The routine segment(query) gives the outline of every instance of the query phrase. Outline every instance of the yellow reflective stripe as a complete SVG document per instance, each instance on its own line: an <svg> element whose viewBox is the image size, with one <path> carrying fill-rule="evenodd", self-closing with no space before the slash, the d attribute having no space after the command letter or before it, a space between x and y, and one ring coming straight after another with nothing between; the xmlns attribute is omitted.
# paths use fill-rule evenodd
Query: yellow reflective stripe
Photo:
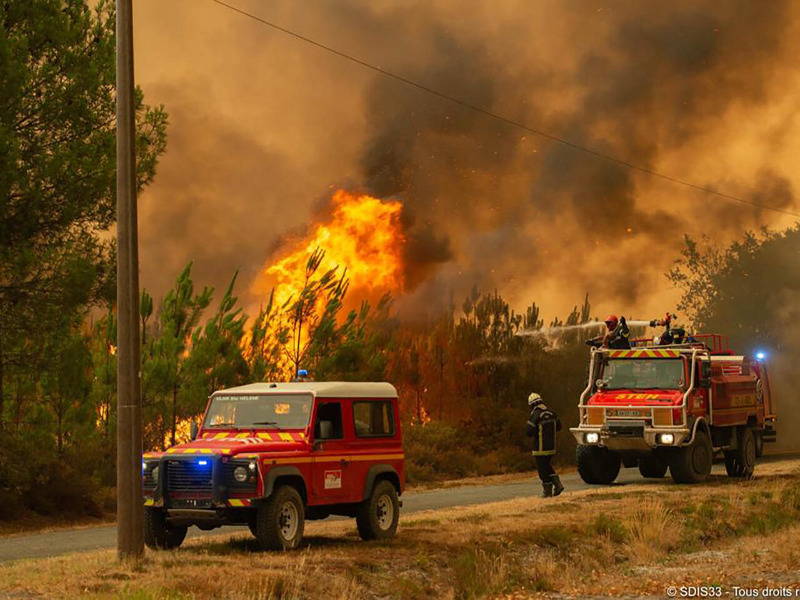
<svg viewBox="0 0 800 600"><path fill-rule="evenodd" d="M290 433L286 433L282 432L279 435L280 439L284 441L296 441L292 436Z"/></svg>
<svg viewBox="0 0 800 600"><path fill-rule="evenodd" d="M228 502L230 506L237 507L241 507L245 506L244 502L242 500L234 499L230 499Z"/></svg>
<svg viewBox="0 0 800 600"><path fill-rule="evenodd" d="M154 504L154 499L150 498L151 499L146 499L144 502L144 506L153 506Z"/></svg>
<svg viewBox="0 0 800 600"><path fill-rule="evenodd" d="M261 433L257 433L257 437L261 439L270 440L271 440L271 437L269 433L265 433L263 432Z"/></svg>
<svg viewBox="0 0 800 600"><path fill-rule="evenodd" d="M404 454L396 454L354 455L339 455L306 457L288 458L279 458L275 459L263 458L263 464L281 464L304 463L314 462L319 463L338 462L344 460L353 462L360 461L393 460L403 460Z"/></svg>

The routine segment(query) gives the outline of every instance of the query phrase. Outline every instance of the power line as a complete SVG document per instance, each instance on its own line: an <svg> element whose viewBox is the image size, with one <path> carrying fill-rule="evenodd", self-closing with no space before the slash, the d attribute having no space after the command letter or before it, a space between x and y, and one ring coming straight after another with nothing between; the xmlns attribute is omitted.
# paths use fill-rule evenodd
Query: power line
<svg viewBox="0 0 800 600"><path fill-rule="evenodd" d="M422 84L374 65L273 23L221 0L210 0L213 2L262 24L335 55L385 76L416 88L455 104L541 137L642 173L736 202L800 218L800 213L763 204L700 185L647 168L629 162L526 125Z"/></svg>

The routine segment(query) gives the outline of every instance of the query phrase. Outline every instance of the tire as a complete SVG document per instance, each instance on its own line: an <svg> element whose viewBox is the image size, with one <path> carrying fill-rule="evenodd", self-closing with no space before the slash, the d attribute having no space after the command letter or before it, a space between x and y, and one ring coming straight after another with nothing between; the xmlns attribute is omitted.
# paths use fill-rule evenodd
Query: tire
<svg viewBox="0 0 800 600"><path fill-rule="evenodd" d="M177 548L181 545L185 538L187 533L187 527L178 527L167 524L165 512L160 509L145 507L144 514L144 536L145 544L150 548L154 550L169 550Z"/></svg>
<svg viewBox="0 0 800 600"><path fill-rule="evenodd" d="M603 447L578 444L576 451L576 457L579 474L585 483L592 484L600 484L607 485L613 483L618 476L621 466L621 461L618 455Z"/></svg>
<svg viewBox="0 0 800 600"><path fill-rule="evenodd" d="M663 478L666 474L668 466L660 457L653 453L650 455L640 458L638 467L641 475L645 478Z"/></svg>
<svg viewBox="0 0 800 600"><path fill-rule="evenodd" d="M248 527L251 533L254 537L258 538L257 527L257 521L256 514L254 514L252 518L248 519Z"/></svg>
<svg viewBox="0 0 800 600"><path fill-rule="evenodd" d="M729 477L742 478L751 478L754 471L757 451L756 436L752 428L746 428L739 433L738 446L736 450L725 452L725 466Z"/></svg>
<svg viewBox="0 0 800 600"><path fill-rule="evenodd" d="M305 514L303 500L295 488L289 485L284 485L279 487L264 501L258 507L255 523L255 535L262 548L266 550L290 550L298 547L302 539L304 530Z"/></svg>
<svg viewBox="0 0 800 600"><path fill-rule="evenodd" d="M755 439L755 450L756 458L761 458L763 455L764 444L763 433L760 431L754 433Z"/></svg>
<svg viewBox="0 0 800 600"><path fill-rule="evenodd" d="M713 462L713 450L710 438L704 430L698 428L692 445L676 449L671 458L669 466L672 477L675 482L692 484L702 482L708 479Z"/></svg>
<svg viewBox="0 0 800 600"><path fill-rule="evenodd" d="M375 485L370 496L359 504L356 515L356 520L359 536L364 540L388 539L395 535L399 519L399 502L397 492L393 484L383 479Z"/></svg>

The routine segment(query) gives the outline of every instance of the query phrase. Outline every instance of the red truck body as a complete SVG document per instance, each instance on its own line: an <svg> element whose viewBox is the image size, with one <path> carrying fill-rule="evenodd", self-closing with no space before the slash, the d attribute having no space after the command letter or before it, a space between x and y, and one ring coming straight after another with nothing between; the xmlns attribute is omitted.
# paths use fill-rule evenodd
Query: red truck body
<svg viewBox="0 0 800 600"><path fill-rule="evenodd" d="M609 483L615 479L621 463L631 467L637 465L646 477L664 476L668 467L676 480L683 482L703 481L709 474L715 451L724 452L729 474L736 476L750 476L763 442L775 440L775 400L770 387L767 365L763 362L751 363L748 357L733 354L722 335L693 336L692 343L673 346L644 346L627 350L593 349L590 365L590 378L579 405L580 424L571 430L578 441L578 467L584 479L591 483Z"/></svg>

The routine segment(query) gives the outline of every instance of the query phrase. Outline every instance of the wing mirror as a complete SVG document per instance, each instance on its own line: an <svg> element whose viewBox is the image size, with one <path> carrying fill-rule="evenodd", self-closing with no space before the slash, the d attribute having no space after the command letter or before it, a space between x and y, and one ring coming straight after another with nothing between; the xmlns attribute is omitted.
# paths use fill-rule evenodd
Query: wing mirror
<svg viewBox="0 0 800 600"><path fill-rule="evenodd" d="M190 426L190 437L191 441L193 441L197 438L198 432L198 425L196 421L192 419Z"/></svg>
<svg viewBox="0 0 800 600"><path fill-rule="evenodd" d="M323 442L333 437L333 425L331 421L321 421L317 423L317 432L316 438L313 444L313 450L319 450Z"/></svg>

